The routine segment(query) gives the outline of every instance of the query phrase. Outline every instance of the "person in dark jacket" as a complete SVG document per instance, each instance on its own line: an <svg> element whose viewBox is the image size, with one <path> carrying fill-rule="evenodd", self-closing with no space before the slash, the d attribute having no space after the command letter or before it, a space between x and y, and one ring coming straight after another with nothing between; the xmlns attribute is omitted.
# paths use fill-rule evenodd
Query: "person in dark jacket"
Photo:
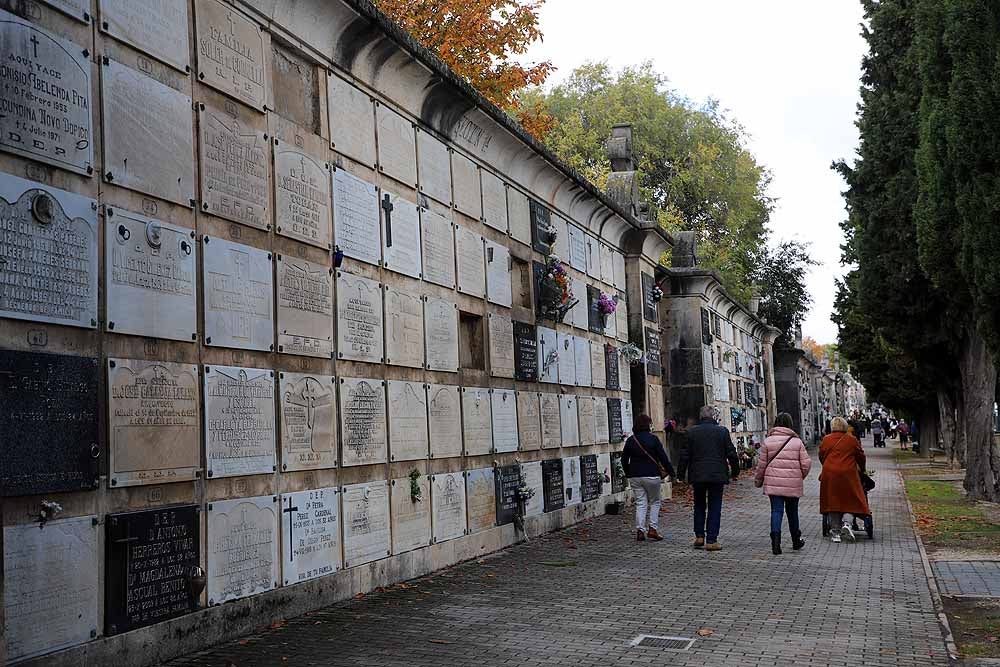
<svg viewBox="0 0 1000 667"><path fill-rule="evenodd" d="M636 417L633 428L633 434L626 439L622 453L622 465L636 500L636 541L643 541L647 538L658 541L663 540L658 531L658 523L661 501L661 486L664 473L672 477L676 474L659 438L651 433L652 419L644 413Z"/></svg>
<svg viewBox="0 0 1000 667"><path fill-rule="evenodd" d="M714 409L710 406L703 406L700 411L698 424L688 429L686 438L681 448L677 479L686 479L691 483L694 496L694 530L696 538L693 546L711 551L722 550L718 542L721 520L721 511L724 486L732 479L738 479L740 462L729 431L717 423Z"/></svg>

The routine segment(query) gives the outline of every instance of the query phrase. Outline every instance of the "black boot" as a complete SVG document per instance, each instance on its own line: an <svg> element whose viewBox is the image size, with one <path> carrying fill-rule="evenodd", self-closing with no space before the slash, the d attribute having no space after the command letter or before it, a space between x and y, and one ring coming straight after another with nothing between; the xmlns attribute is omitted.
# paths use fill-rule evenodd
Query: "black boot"
<svg viewBox="0 0 1000 667"><path fill-rule="evenodd" d="M805 545L805 541L801 537L801 531L796 533L792 533L792 538L793 550L798 550L802 549Z"/></svg>
<svg viewBox="0 0 1000 667"><path fill-rule="evenodd" d="M772 553L775 555L782 555L781 546L781 536L780 532L773 532L769 534L771 538Z"/></svg>

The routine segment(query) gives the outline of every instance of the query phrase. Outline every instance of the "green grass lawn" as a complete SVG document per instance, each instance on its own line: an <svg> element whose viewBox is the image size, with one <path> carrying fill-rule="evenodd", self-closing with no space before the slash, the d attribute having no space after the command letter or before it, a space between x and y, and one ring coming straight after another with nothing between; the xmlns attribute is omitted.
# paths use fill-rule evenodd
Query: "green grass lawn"
<svg viewBox="0 0 1000 667"><path fill-rule="evenodd" d="M987 598L978 600L943 597L945 610L950 622L953 634L963 657L988 658L1000 658L1000 600Z"/></svg>
<svg viewBox="0 0 1000 667"><path fill-rule="evenodd" d="M922 481L918 479L906 479L905 484L906 490L914 509L918 529L928 548L995 549L1000 545L1000 526L990 522L982 510L964 497L960 482L932 481Z"/></svg>

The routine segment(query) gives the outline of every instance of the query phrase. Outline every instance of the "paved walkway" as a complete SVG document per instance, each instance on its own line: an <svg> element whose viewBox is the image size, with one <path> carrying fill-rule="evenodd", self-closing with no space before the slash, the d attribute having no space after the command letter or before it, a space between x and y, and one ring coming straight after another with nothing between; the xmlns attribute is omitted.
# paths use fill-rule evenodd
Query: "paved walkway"
<svg viewBox="0 0 1000 667"><path fill-rule="evenodd" d="M1000 562L992 561L939 561L931 563L940 588L943 595L957 595L991 597L1000 597Z"/></svg>
<svg viewBox="0 0 1000 667"><path fill-rule="evenodd" d="M820 537L818 462L809 478L801 508L806 549L793 553L786 532L784 556L770 555L767 502L746 478L728 489L723 510L722 552L710 553L691 549L691 507L682 499L665 506L665 542L634 543L629 517L602 517L570 529L384 592L324 609L283 626L174 661L172 666L416 666L571 665L575 667L635 665L751 666L903 666L948 665L947 654L890 449L868 449L869 467L876 469L878 486L871 498L875 520L875 539L835 545ZM641 634L696 638L686 653L629 645Z"/></svg>

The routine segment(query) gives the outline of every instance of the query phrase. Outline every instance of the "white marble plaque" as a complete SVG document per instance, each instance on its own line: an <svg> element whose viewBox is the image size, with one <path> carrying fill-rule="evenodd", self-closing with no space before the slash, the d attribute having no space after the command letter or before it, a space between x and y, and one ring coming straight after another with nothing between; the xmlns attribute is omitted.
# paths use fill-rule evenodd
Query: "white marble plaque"
<svg viewBox="0 0 1000 667"><path fill-rule="evenodd" d="M331 135L331 147L340 153L366 166L374 169L376 165L375 132L374 110L372 98L366 93L330 71L327 81L329 120Z"/></svg>
<svg viewBox="0 0 1000 667"><path fill-rule="evenodd" d="M485 224L504 233L508 233L507 204L506 186L503 181L491 172L485 169L481 170L482 186L483 220Z"/></svg>
<svg viewBox="0 0 1000 667"><path fill-rule="evenodd" d="M510 308L512 304L511 263L510 253L507 247L485 240L486 260L487 298L489 302Z"/></svg>
<svg viewBox="0 0 1000 667"><path fill-rule="evenodd" d="M277 323L279 352L331 359L333 350L333 279L331 269L327 266L292 257L279 255L277 261Z"/></svg>
<svg viewBox="0 0 1000 667"><path fill-rule="evenodd" d="M622 392L631 392L631 368L628 362L619 354L618 358L619 370L619 387Z"/></svg>
<svg viewBox="0 0 1000 667"><path fill-rule="evenodd" d="M571 224L568 227L569 255L568 260L571 267L583 273L586 273L587 259L586 236L582 229Z"/></svg>
<svg viewBox="0 0 1000 667"><path fill-rule="evenodd" d="M380 222L378 191L376 186L342 169L335 169L333 177L333 190L335 242L347 257L378 266L381 260Z"/></svg>
<svg viewBox="0 0 1000 667"><path fill-rule="evenodd" d="M596 341L590 341L591 355L591 364L592 386L596 388L606 388L606 360L604 343Z"/></svg>
<svg viewBox="0 0 1000 667"><path fill-rule="evenodd" d="M494 471L492 467L466 471L466 491L468 510L468 525L470 534L494 527L496 523L496 497Z"/></svg>
<svg viewBox="0 0 1000 667"><path fill-rule="evenodd" d="M100 0L101 29L113 37L185 73L189 64L189 37L188 0L149 0L138 4L131 0Z"/></svg>
<svg viewBox="0 0 1000 667"><path fill-rule="evenodd" d="M386 462L387 452L386 403L384 381L372 379L340 378L340 408L342 449L341 466L367 465Z"/></svg>
<svg viewBox="0 0 1000 667"><path fill-rule="evenodd" d="M616 330L617 330L617 339L623 342L628 342L628 329L627 300L624 294L621 293L615 315L617 322Z"/></svg>
<svg viewBox="0 0 1000 667"><path fill-rule="evenodd" d="M91 7L89 0L42 0L43 3L53 7L73 18L86 24L89 24L91 19L90 13Z"/></svg>
<svg viewBox="0 0 1000 667"><path fill-rule="evenodd" d="M432 531L434 544L463 536L467 531L466 502L466 493L464 473L460 472L442 473L431 476L432 490Z"/></svg>
<svg viewBox="0 0 1000 667"><path fill-rule="evenodd" d="M269 169L268 158L270 151L265 135L263 119L228 101L223 110L210 103L199 103L201 196L203 211L222 218L262 230L270 229L269 188Z"/></svg>
<svg viewBox="0 0 1000 667"><path fill-rule="evenodd" d="M228 5L216 0L196 0L195 5L195 19L198 59L198 78L204 83L237 100L259 111L263 111L267 102L267 82L268 68L266 58L270 48L270 41L259 25Z"/></svg>
<svg viewBox="0 0 1000 667"><path fill-rule="evenodd" d="M91 64L88 51L73 42L58 37L15 15L0 10L0 60L3 64L3 106L0 115L0 149L86 175L92 174L94 139L92 129Z"/></svg>
<svg viewBox="0 0 1000 667"><path fill-rule="evenodd" d="M570 334L557 333L557 339L558 361L557 360L558 374L558 380L560 384L574 386L577 384L575 364L575 337Z"/></svg>
<svg viewBox="0 0 1000 667"><path fill-rule="evenodd" d="M204 380L206 458L207 462L207 475L214 478L243 475L270 473L275 470L275 427L274 372L269 370L212 365L205 367Z"/></svg>
<svg viewBox="0 0 1000 667"><path fill-rule="evenodd" d="M513 322L509 316L492 313L488 313L488 339L491 376L495 377L514 378L515 372L513 338Z"/></svg>
<svg viewBox="0 0 1000 667"><path fill-rule="evenodd" d="M423 278L428 281L451 289L455 288L456 282L454 226L448 218L424 208L421 212L421 228L423 259Z"/></svg>
<svg viewBox="0 0 1000 667"><path fill-rule="evenodd" d="M416 368L424 368L424 325L423 298L386 285L385 290L385 334L386 364Z"/></svg>
<svg viewBox="0 0 1000 667"><path fill-rule="evenodd" d="M392 554L399 554L429 545L431 540L431 517L430 512L431 494L429 477L422 474L415 480L420 492L415 499L411 489L411 479L407 477L392 479L391 484L391 532Z"/></svg>
<svg viewBox="0 0 1000 667"><path fill-rule="evenodd" d="M561 429L561 445L564 447L575 447L580 445L578 415L578 411L576 397L571 395L560 395L559 398Z"/></svg>
<svg viewBox="0 0 1000 667"><path fill-rule="evenodd" d="M279 235L289 237L317 247L328 249L332 246L331 223L332 200L329 164L313 157L289 142L279 142L274 149L275 205L275 217L276 231Z"/></svg>
<svg viewBox="0 0 1000 667"><path fill-rule="evenodd" d="M102 71L102 110L104 162L103 177L109 183L187 206L194 205L195 189L194 137L192 101L190 97L141 73L109 59L104 59ZM183 32L186 42L187 30L186 24Z"/></svg>
<svg viewBox="0 0 1000 667"><path fill-rule="evenodd" d="M383 231L382 229L384 267L392 271L416 278L422 277L421 247L421 237L419 215L419 207L397 195L385 193L381 202Z"/></svg>
<svg viewBox="0 0 1000 667"><path fill-rule="evenodd" d="M610 338L617 338L617 314L612 314L605 318L604 335Z"/></svg>
<svg viewBox="0 0 1000 667"><path fill-rule="evenodd" d="M608 443L610 438L609 413L607 401L605 397L594 397L595 411L595 431L596 437L595 439L597 444L603 444Z"/></svg>
<svg viewBox="0 0 1000 667"><path fill-rule="evenodd" d="M597 455L598 467L598 473L601 478L601 496L611 495L611 460L609 451Z"/></svg>
<svg viewBox="0 0 1000 667"><path fill-rule="evenodd" d="M587 396L577 396L577 406L579 422L578 428L580 443L583 446L597 444L597 434L596 415L595 398ZM606 403L603 396L599 400Z"/></svg>
<svg viewBox="0 0 1000 667"><path fill-rule="evenodd" d="M613 284L616 289L622 292L624 292L626 288L626 279L625 258L622 253L615 251L613 254Z"/></svg>
<svg viewBox="0 0 1000 667"><path fill-rule="evenodd" d="M488 389L463 387L462 392L462 413L463 435L466 456L490 454L493 449L493 440L491 410L491 397Z"/></svg>
<svg viewBox="0 0 1000 667"><path fill-rule="evenodd" d="M587 234L585 242L587 249L587 267L586 271L588 276L595 279L600 280L601 276L600 269L600 242L593 236Z"/></svg>
<svg viewBox="0 0 1000 667"><path fill-rule="evenodd" d="M610 247L603 243L600 244L599 256L601 268L601 280L607 285L614 285L614 262L613 258L614 252Z"/></svg>
<svg viewBox="0 0 1000 667"><path fill-rule="evenodd" d="M199 376L197 366L168 362L110 359L108 363L109 433L109 484L116 487L155 483L177 482L195 479L200 471L199 402Z"/></svg>
<svg viewBox="0 0 1000 667"><path fill-rule="evenodd" d="M539 381L545 383L558 383L559 351L557 343L557 335L555 331L546 327L537 326L539 370Z"/></svg>
<svg viewBox="0 0 1000 667"><path fill-rule="evenodd" d="M203 239L205 332L205 344L215 346L259 350L273 350L274 337L273 310L273 275L271 255L268 251L206 235Z"/></svg>
<svg viewBox="0 0 1000 667"><path fill-rule="evenodd" d="M377 101L376 106L376 114L378 134L379 171L411 187L417 187L417 177L414 124L403 116Z"/></svg>
<svg viewBox="0 0 1000 667"><path fill-rule="evenodd" d="M428 403L431 458L447 458L461 455L463 438L461 406L461 391L458 386L431 384L428 388Z"/></svg>
<svg viewBox="0 0 1000 667"><path fill-rule="evenodd" d="M526 462L521 465L522 480L525 486L535 491L533 496L525 502L525 517L542 515L544 507L544 497L543 486L542 465L542 461Z"/></svg>
<svg viewBox="0 0 1000 667"><path fill-rule="evenodd" d="M564 262L569 262L570 256L570 246L567 221L562 217L556 214L551 214L550 224L555 230L557 235L553 248L554 253Z"/></svg>
<svg viewBox="0 0 1000 667"><path fill-rule="evenodd" d="M287 586L334 573L342 568L339 488L321 488L281 495L282 552L282 569L283 583Z"/></svg>
<svg viewBox="0 0 1000 667"><path fill-rule="evenodd" d="M388 484L384 481L347 485L342 487L341 492L344 554L345 567L349 568L384 558L391 554Z"/></svg>
<svg viewBox="0 0 1000 667"><path fill-rule="evenodd" d="M427 369L436 371L457 372L459 367L459 348L458 324L459 318L457 304L427 296L425 302L425 326Z"/></svg>
<svg viewBox="0 0 1000 667"><path fill-rule="evenodd" d="M46 522L42 528L36 523L4 527L3 543L5 640L7 645L7 659L13 662L87 642L101 632L99 571L100 567L97 516L84 516Z"/></svg>
<svg viewBox="0 0 1000 667"><path fill-rule="evenodd" d="M451 170L449 150L446 145L424 130L417 128L418 172L421 192L447 206L451 206Z"/></svg>
<svg viewBox="0 0 1000 667"><path fill-rule="evenodd" d="M484 240L481 235L465 227L455 225L457 265L457 281L458 291L477 297L485 297L486 285L486 267L484 257Z"/></svg>
<svg viewBox="0 0 1000 667"><path fill-rule="evenodd" d="M653 430L659 431L663 429L664 420L664 404L662 390L662 385L651 383L647 383L648 392L647 395L647 408L648 414L652 421L653 426Z"/></svg>
<svg viewBox="0 0 1000 667"><path fill-rule="evenodd" d="M577 300L575 304L571 309L569 315L570 322L574 328L587 331L589 327L589 317L587 293L587 282L581 279L572 278L572 288L573 298Z"/></svg>
<svg viewBox="0 0 1000 667"><path fill-rule="evenodd" d="M632 433L634 422L633 408L631 399L622 399L622 426L623 434L627 436Z"/></svg>
<svg viewBox="0 0 1000 667"><path fill-rule="evenodd" d="M494 451L500 453L518 451L518 427L517 402L514 390L494 388L491 393L493 445Z"/></svg>
<svg viewBox="0 0 1000 667"><path fill-rule="evenodd" d="M452 163L454 199L455 208L478 221L482 216L482 200L480 179L478 166L471 160L459 153L452 151Z"/></svg>
<svg viewBox="0 0 1000 667"><path fill-rule="evenodd" d="M581 486L582 478L580 468L580 456L573 456L562 459L563 469L563 478L565 506L570 506L580 504L581 500Z"/></svg>
<svg viewBox="0 0 1000 667"><path fill-rule="evenodd" d="M527 195L510 186L507 190L508 204L508 215L509 231L512 238L526 245L531 245L531 226L529 201Z"/></svg>
<svg viewBox="0 0 1000 667"><path fill-rule="evenodd" d="M538 393L533 391L517 391L518 434L520 450L538 450L541 446L540 400Z"/></svg>
<svg viewBox="0 0 1000 667"><path fill-rule="evenodd" d="M558 394L542 393L540 397L541 448L559 448L562 442L560 398Z"/></svg>
<svg viewBox="0 0 1000 667"><path fill-rule="evenodd" d="M383 359L383 309L381 284L367 278L337 271L338 358L348 360L381 363Z"/></svg>
<svg viewBox="0 0 1000 667"><path fill-rule="evenodd" d="M311 470L335 467L337 461L336 400L335 377L328 375L281 372L279 378L281 424L281 458L283 471Z"/></svg>
<svg viewBox="0 0 1000 667"><path fill-rule="evenodd" d="M574 338L574 349L576 380L576 385L590 387L592 381L591 364L590 341L582 336L578 336Z"/></svg>
<svg viewBox="0 0 1000 667"><path fill-rule="evenodd" d="M422 383L397 380L388 380L388 414L390 461L401 461L425 459L429 456L428 435L427 401L425 387Z"/></svg>
<svg viewBox="0 0 1000 667"><path fill-rule="evenodd" d="M278 585L279 569L278 496L266 496L216 501L208 503L207 532L207 593L210 606L271 590Z"/></svg>

